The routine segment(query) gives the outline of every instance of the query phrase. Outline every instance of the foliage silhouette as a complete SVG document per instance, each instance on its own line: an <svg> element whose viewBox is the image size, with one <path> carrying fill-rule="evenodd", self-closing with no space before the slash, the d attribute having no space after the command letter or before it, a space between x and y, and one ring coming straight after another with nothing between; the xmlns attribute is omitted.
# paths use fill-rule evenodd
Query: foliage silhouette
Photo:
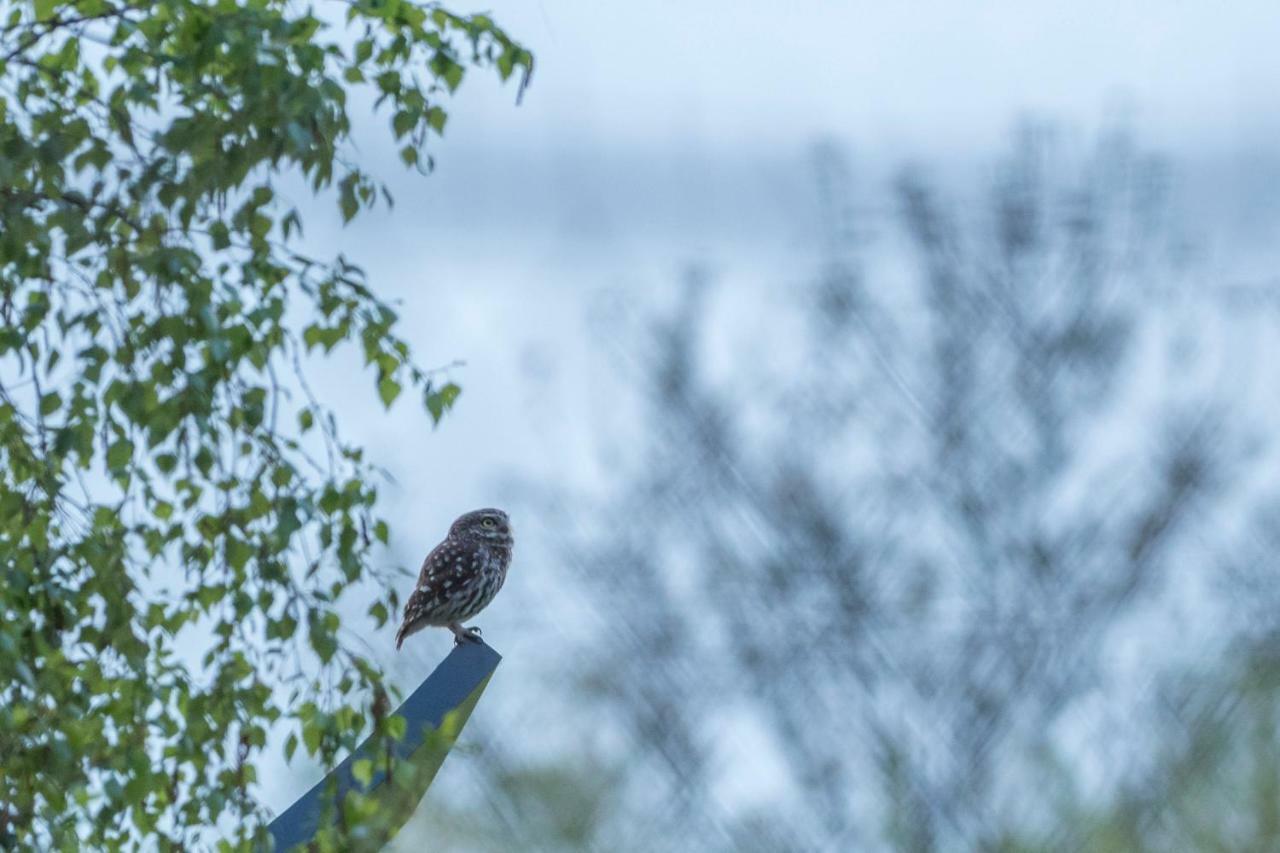
<svg viewBox="0 0 1280 853"><path fill-rule="evenodd" d="M532 56L488 18L400 0L354 0L329 6L344 26L283 0L35 1L0 4L0 518L0 828L26 847L61 848L202 847L226 829L232 848L263 841L263 811L251 796L255 761L273 724L292 729L285 752L299 745L329 763L371 723L379 736L395 737L404 721L377 711L387 703L380 671L339 636L338 602L350 586L373 571L371 553L389 532L377 515L376 471L338 431L338 418L310 394L302 373L308 353L356 347L386 407L410 388L437 421L453 403L459 388L414 364L393 312L350 259L309 257L296 249L304 215L280 194L280 182L295 177L336 202L346 221L391 195L354 156L347 100L367 92L388 120L404 164L426 170L426 142L445 128L447 99L473 65L528 82ZM384 623L398 606L390 592L369 611Z"/></svg>

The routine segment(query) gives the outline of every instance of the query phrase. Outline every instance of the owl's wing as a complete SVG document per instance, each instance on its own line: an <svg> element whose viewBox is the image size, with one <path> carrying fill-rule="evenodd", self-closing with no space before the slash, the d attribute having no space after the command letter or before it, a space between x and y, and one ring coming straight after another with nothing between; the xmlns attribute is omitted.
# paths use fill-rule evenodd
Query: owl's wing
<svg viewBox="0 0 1280 853"><path fill-rule="evenodd" d="M441 542L427 555L422 564L417 583L417 589L433 589L438 586L440 580L447 570L456 562L461 550L457 542L446 539Z"/></svg>
<svg viewBox="0 0 1280 853"><path fill-rule="evenodd" d="M400 647L406 637L424 628L438 611L444 595L453 581L445 579L445 573L457 564L461 549L457 542L446 539L427 554L417 575L417 583L404 605L404 620L396 636L396 649Z"/></svg>

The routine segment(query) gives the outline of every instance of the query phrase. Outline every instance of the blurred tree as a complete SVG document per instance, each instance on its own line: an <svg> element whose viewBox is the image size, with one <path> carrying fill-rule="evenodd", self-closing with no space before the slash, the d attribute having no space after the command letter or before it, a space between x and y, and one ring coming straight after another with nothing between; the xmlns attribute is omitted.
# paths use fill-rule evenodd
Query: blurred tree
<svg viewBox="0 0 1280 853"><path fill-rule="evenodd" d="M605 817L614 807L612 792L619 787L620 768L604 768L576 755L562 764L509 762L492 749L469 756L478 798L459 797L458 785L453 786L450 797L431 798L387 848L389 853L431 849L489 853L519 850L534 853L568 850L644 850L641 845L603 846L599 835ZM502 737L490 728L485 737Z"/></svg>
<svg viewBox="0 0 1280 853"><path fill-rule="evenodd" d="M600 712L634 748L615 834L652 849L867 850L976 850L1055 819L1054 802L1036 788L1046 761L1071 764L1054 735L1107 680L1109 637L1165 590L1175 544L1199 530L1230 465L1205 394L1178 399L1141 384L1135 341L1156 318L1169 235L1160 163L1115 133L1073 166L1044 129L1029 128L997 170L985 205L947 203L920 170L907 170L893 189L901 228L887 232L888 256L875 257L852 210L844 160L828 147L817 156L824 196L825 262L813 286L781 292L748 343L726 343L706 277L693 276L676 310L646 333L611 336L639 345L636 375L647 406L639 454L608 497L591 503L596 526L563 543L563 557L610 628L591 644L596 664L585 682ZM747 815L719 794L727 780L759 805ZM904 257L915 257L918 276L902 275ZM742 762L763 770L743 781Z"/></svg>
<svg viewBox="0 0 1280 853"><path fill-rule="evenodd" d="M1042 853L1066 849L1119 853L1176 850L1222 853L1226 851L1268 851L1280 849L1280 740L1275 736L1280 720L1280 645L1275 635L1234 643L1213 673L1194 671L1161 688L1160 700L1178 722L1174 731L1159 739L1153 760L1143 773L1103 799L1068 783L1055 800L1055 821L1039 832L1012 833L994 848L1009 853Z"/></svg>
<svg viewBox="0 0 1280 853"><path fill-rule="evenodd" d="M411 385L437 420L459 392L414 365L390 310L351 261L310 258L296 250L303 217L276 193L278 181L295 174L318 194L331 189L346 221L390 194L354 158L346 100L365 91L386 111L404 163L426 169L424 146L446 124L445 100L473 64L528 79L532 57L484 15L460 16L431 3L356 1L333 6L347 21L338 31L308 7L277 0L34 1L0 3L0 502L0 831L26 848L67 849L148 846L171 850L205 846L223 828L237 847L261 838L262 811L249 795L256 756L275 721L295 731L286 744L329 759L365 727L369 699L382 693L380 672L339 637L338 599L370 569L372 540L387 540L372 473L359 448L339 439L335 416L311 396L300 373L308 352L358 343L385 406ZM397 608L393 592L370 609L380 623ZM376 722L394 736L394 718ZM291 684L287 701L272 691Z"/></svg>

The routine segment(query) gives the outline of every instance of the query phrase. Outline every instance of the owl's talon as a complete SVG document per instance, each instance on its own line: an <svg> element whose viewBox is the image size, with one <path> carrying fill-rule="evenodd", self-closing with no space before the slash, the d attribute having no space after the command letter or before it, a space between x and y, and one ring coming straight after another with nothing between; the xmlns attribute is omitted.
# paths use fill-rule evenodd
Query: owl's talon
<svg viewBox="0 0 1280 853"><path fill-rule="evenodd" d="M482 643L481 634L481 629L478 627L464 627L455 623L449 626L453 632L455 637L454 646L460 645L464 642L471 642Z"/></svg>

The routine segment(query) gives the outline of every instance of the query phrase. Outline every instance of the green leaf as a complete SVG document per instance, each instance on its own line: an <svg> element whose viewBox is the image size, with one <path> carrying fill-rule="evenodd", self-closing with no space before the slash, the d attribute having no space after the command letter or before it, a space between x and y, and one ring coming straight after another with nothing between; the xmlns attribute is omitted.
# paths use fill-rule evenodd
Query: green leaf
<svg viewBox="0 0 1280 853"><path fill-rule="evenodd" d="M225 223L219 220L212 223L210 227L210 237L214 249L220 251L228 248L231 244L230 233Z"/></svg>
<svg viewBox="0 0 1280 853"><path fill-rule="evenodd" d="M385 377L378 382L378 394L385 408L389 408L401 392L402 388L400 384L390 377Z"/></svg>
<svg viewBox="0 0 1280 853"><path fill-rule="evenodd" d="M360 204L357 193L359 176L353 172L344 177L339 183L339 203L344 222L348 222L353 219L358 212Z"/></svg>
<svg viewBox="0 0 1280 853"><path fill-rule="evenodd" d="M454 92L458 88L462 81L465 70L462 65L451 61L444 65L441 75L447 86L450 92Z"/></svg>
<svg viewBox="0 0 1280 853"><path fill-rule="evenodd" d="M426 119L429 127L439 135L443 134L448 117L446 111L442 108L438 106L432 106L427 110Z"/></svg>
<svg viewBox="0 0 1280 853"><path fill-rule="evenodd" d="M443 416L454 404L461 392L461 388L451 382L435 391L429 386L426 393L425 404L435 423L439 423Z"/></svg>
<svg viewBox="0 0 1280 853"><path fill-rule="evenodd" d="M406 110L401 110L394 114L392 123L395 136L398 139L409 133L413 128L417 122L417 117L413 114Z"/></svg>
<svg viewBox="0 0 1280 853"><path fill-rule="evenodd" d="M120 439L109 445L106 456L106 463L108 468L114 470L122 469L131 462L134 449L133 443L126 439Z"/></svg>
<svg viewBox="0 0 1280 853"><path fill-rule="evenodd" d="M309 755L316 755L319 751L320 745L323 733L318 723L314 721L308 721L303 727L303 743Z"/></svg>

